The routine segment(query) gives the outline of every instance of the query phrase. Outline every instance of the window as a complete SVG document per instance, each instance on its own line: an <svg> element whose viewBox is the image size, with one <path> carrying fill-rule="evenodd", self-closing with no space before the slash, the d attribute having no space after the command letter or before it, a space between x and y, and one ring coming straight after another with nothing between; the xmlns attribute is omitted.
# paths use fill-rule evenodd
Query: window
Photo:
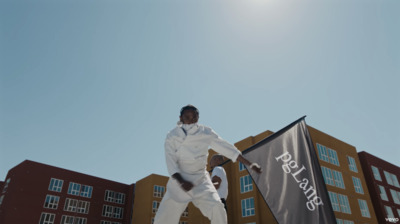
<svg viewBox="0 0 400 224"><path fill-rule="evenodd" d="M188 211L188 207L186 207L186 208L182 214L182 217L188 217L189 213Z"/></svg>
<svg viewBox="0 0 400 224"><path fill-rule="evenodd" d="M82 200L78 201L77 210L78 213L88 214L89 212L90 202L86 201L80 201Z"/></svg>
<svg viewBox="0 0 400 224"><path fill-rule="evenodd" d="M397 192L398 197L400 200L400 192ZM0 204L1 204L1 203L0 202Z"/></svg>
<svg viewBox="0 0 400 224"><path fill-rule="evenodd" d="M81 197L91 198L92 194L93 188L92 186L82 185L81 191L80 194Z"/></svg>
<svg viewBox="0 0 400 224"><path fill-rule="evenodd" d="M56 178L51 178L48 190L53 191L60 192L62 191L63 181L64 180L54 179Z"/></svg>
<svg viewBox="0 0 400 224"><path fill-rule="evenodd" d="M120 204L124 204L125 202L125 195L124 193L116 192L108 190L106 190L105 195L105 201L112 202Z"/></svg>
<svg viewBox="0 0 400 224"><path fill-rule="evenodd" d="M395 218L392 210L391 207L387 206L384 206L386 211L387 217L388 218Z"/></svg>
<svg viewBox="0 0 400 224"><path fill-rule="evenodd" d="M352 177L354 187L356 192L362 194L364 194L362 186L360 179L356 177Z"/></svg>
<svg viewBox="0 0 400 224"><path fill-rule="evenodd" d="M0 196L0 206L2 204L4 197L4 195Z"/></svg>
<svg viewBox="0 0 400 224"><path fill-rule="evenodd" d="M375 179L379 181L382 181L379 171L379 169L377 167L373 166L371 166L374 176Z"/></svg>
<svg viewBox="0 0 400 224"><path fill-rule="evenodd" d="M248 175L240 177L240 185L241 193L243 193L248 192L253 190L253 186L251 177Z"/></svg>
<svg viewBox="0 0 400 224"><path fill-rule="evenodd" d="M343 220L341 219L336 218L336 223L339 224L343 224Z"/></svg>
<svg viewBox="0 0 400 224"><path fill-rule="evenodd" d="M108 205L103 205L103 207L102 216L107 217L112 217L113 215L113 207Z"/></svg>
<svg viewBox="0 0 400 224"><path fill-rule="evenodd" d="M126 194L122 193L117 192L116 195L115 202L119 204L124 204L125 202L125 195Z"/></svg>
<svg viewBox="0 0 400 224"><path fill-rule="evenodd" d="M343 224L354 224L354 222L349 220L344 220Z"/></svg>
<svg viewBox="0 0 400 224"><path fill-rule="evenodd" d="M388 198L384 187L379 185L378 185L380 192L381 199L385 201L388 201Z"/></svg>
<svg viewBox="0 0 400 224"><path fill-rule="evenodd" d="M328 167L321 166L322 171L324 179L326 184L330 185L335 186L334 184L334 180L332 174L331 169L327 168Z"/></svg>
<svg viewBox="0 0 400 224"><path fill-rule="evenodd" d="M351 214L351 211L349 203L348 198L346 195L338 194L339 202L341 210L344 213Z"/></svg>
<svg viewBox="0 0 400 224"><path fill-rule="evenodd" d="M333 192L328 191L332 207L334 211L339 211L340 213L340 206L338 201L337 194Z"/></svg>
<svg viewBox="0 0 400 224"><path fill-rule="evenodd" d="M396 175L392 174L391 173L392 180L394 184L394 186L395 186L399 188L400 188L400 186Z"/></svg>
<svg viewBox="0 0 400 224"><path fill-rule="evenodd" d="M61 224L74 224L74 217L72 216L63 215L61 220Z"/></svg>
<svg viewBox="0 0 400 224"><path fill-rule="evenodd" d="M68 194L84 197L91 198L92 194L93 188L92 186L82 185L77 183L71 182L70 182L68 190Z"/></svg>
<svg viewBox="0 0 400 224"><path fill-rule="evenodd" d="M45 200L44 207L44 208L57 209L58 207L60 197L59 196L47 195Z"/></svg>
<svg viewBox="0 0 400 224"><path fill-rule="evenodd" d="M152 206L152 212L155 213L158 211L158 206L159 208L160 202L158 201L153 201Z"/></svg>
<svg viewBox="0 0 400 224"><path fill-rule="evenodd" d="M107 205L103 205L103 207L102 216L106 217L122 219L123 217L123 208Z"/></svg>
<svg viewBox="0 0 400 224"><path fill-rule="evenodd" d="M162 198L164 194L165 190L165 187L163 186L154 185L154 189L153 194L154 197Z"/></svg>
<svg viewBox="0 0 400 224"><path fill-rule="evenodd" d="M328 148L328 153L330 161L330 163L334 164L335 165L340 166L338 158L337 153L335 150L331 149Z"/></svg>
<svg viewBox="0 0 400 224"><path fill-rule="evenodd" d="M88 214L89 212L90 202L86 201L76 200L77 199L66 198L65 204L64 207L64 211L76 212L84 214Z"/></svg>
<svg viewBox="0 0 400 224"><path fill-rule="evenodd" d="M75 223L73 224L86 224L87 223L87 219L85 218L79 217L75 217Z"/></svg>
<svg viewBox="0 0 400 224"><path fill-rule="evenodd" d="M77 183L70 182L68 192L68 194L75 195L79 196L81 185Z"/></svg>
<svg viewBox="0 0 400 224"><path fill-rule="evenodd" d="M243 217L253 216L255 215L254 198L249 198L241 200L242 216Z"/></svg>
<svg viewBox="0 0 400 224"><path fill-rule="evenodd" d="M355 160L353 157L347 156L347 157L349 168L351 171L358 173L358 170L356 165Z"/></svg>
<svg viewBox="0 0 400 224"><path fill-rule="evenodd" d="M391 174L389 172L385 171L384 172L384 173L386 180L389 185L394 185L392 179L391 178Z"/></svg>
<svg viewBox="0 0 400 224"><path fill-rule="evenodd" d="M78 203L78 200L69 198L67 198L65 202L64 211L76 212L77 207Z"/></svg>
<svg viewBox="0 0 400 224"><path fill-rule="evenodd" d="M242 171L246 169L245 165L243 163L239 162L239 171Z"/></svg>
<svg viewBox="0 0 400 224"><path fill-rule="evenodd" d="M39 224L54 224L55 214L47 213L42 213L40 219Z"/></svg>
<svg viewBox="0 0 400 224"><path fill-rule="evenodd" d="M400 209L397 209L398 216L400 217Z"/></svg>
<svg viewBox="0 0 400 224"><path fill-rule="evenodd" d="M113 222L109 221L101 220L100 224L123 224L119 222ZM154 217L152 220L152 223L154 223Z"/></svg>
<svg viewBox="0 0 400 224"><path fill-rule="evenodd" d="M114 191L106 190L105 195L105 199L103 200L110 202L114 202L115 195L114 197L115 192Z"/></svg>
<svg viewBox="0 0 400 224"><path fill-rule="evenodd" d="M2 193L5 193L7 190L9 184L11 180L11 178L8 178L5 183L3 188Z"/></svg>
<svg viewBox="0 0 400 224"><path fill-rule="evenodd" d="M358 199L358 201L361 213L363 217L367 217L369 218L371 217L370 214L367 203L365 200Z"/></svg>
<svg viewBox="0 0 400 224"><path fill-rule="evenodd" d="M338 171L334 170L332 170L329 168L322 166L321 167L323 176L326 184L334 186L345 189L344 181L343 180L342 173Z"/></svg>
<svg viewBox="0 0 400 224"><path fill-rule="evenodd" d="M386 171L384 171L384 174L388 184L394 186L398 187L400 188L397 177L393 174L390 173Z"/></svg>
<svg viewBox="0 0 400 224"><path fill-rule="evenodd" d="M342 173L338 171L334 170L332 170L332 171L334 178L336 187L340 187L339 188L345 189L344 181L343 180Z"/></svg>
<svg viewBox="0 0 400 224"><path fill-rule="evenodd" d="M400 204L400 200L398 194L398 192L392 189L390 189L390 190L394 203L399 204Z"/></svg>
<svg viewBox="0 0 400 224"><path fill-rule="evenodd" d="M340 166L338 158L337 153L335 150L328 148L322 145L317 143L317 147L320 160L331 163L335 165Z"/></svg>
<svg viewBox="0 0 400 224"><path fill-rule="evenodd" d="M86 224L87 220L86 218L77 217L71 216L63 215L61 220L61 224Z"/></svg>
<svg viewBox="0 0 400 224"><path fill-rule="evenodd" d="M123 217L123 208L119 207L114 207L114 211L113 218L122 219Z"/></svg>
<svg viewBox="0 0 400 224"><path fill-rule="evenodd" d="M317 143L317 147L319 155L319 158L324 161L329 162L329 159L327 151L325 146L321 145Z"/></svg>

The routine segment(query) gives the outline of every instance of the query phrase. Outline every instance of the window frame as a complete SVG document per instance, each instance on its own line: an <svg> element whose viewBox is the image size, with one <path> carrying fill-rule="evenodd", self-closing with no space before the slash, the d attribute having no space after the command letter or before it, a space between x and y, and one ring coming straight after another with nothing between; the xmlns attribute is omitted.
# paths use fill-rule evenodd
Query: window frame
<svg viewBox="0 0 400 224"><path fill-rule="evenodd" d="M338 194L338 196L340 207L342 212L348 214L352 214L351 211L351 209L349 201L347 195Z"/></svg>
<svg viewBox="0 0 400 224"><path fill-rule="evenodd" d="M90 198L92 197L93 187L88 185L81 185L80 196L83 197Z"/></svg>
<svg viewBox="0 0 400 224"><path fill-rule="evenodd" d="M69 185L68 190L68 194L71 195L79 196L80 195L81 185L81 184L73 182L70 182Z"/></svg>
<svg viewBox="0 0 400 224"><path fill-rule="evenodd" d="M63 186L64 180L60 179L52 178L51 177L48 189L49 191L62 192L62 188Z"/></svg>
<svg viewBox="0 0 400 224"><path fill-rule="evenodd" d="M240 162L239 163L239 171L247 170L246 169L246 168L244 164Z"/></svg>
<svg viewBox="0 0 400 224"><path fill-rule="evenodd" d="M337 195L337 193L329 191L328 192L330 199L333 210L334 211L340 212L341 211L340 209L340 205Z"/></svg>
<svg viewBox="0 0 400 224"><path fill-rule="evenodd" d="M382 179L379 169L375 166L371 165L372 172L374 176L375 180L382 181Z"/></svg>
<svg viewBox="0 0 400 224"><path fill-rule="evenodd" d="M335 182L331 169L327 167L321 166L321 168L323 176L325 183L326 184L333 186L335 186Z"/></svg>
<svg viewBox="0 0 400 224"><path fill-rule="evenodd" d="M377 185L379 189L380 193L381 200L388 201L389 201L386 191L385 187L380 185ZM385 198L382 197L383 194Z"/></svg>
<svg viewBox="0 0 400 224"><path fill-rule="evenodd" d="M362 199L358 199L358 202L362 216L364 217L371 218L371 216L368 206L367 201Z"/></svg>
<svg viewBox="0 0 400 224"><path fill-rule="evenodd" d="M390 189L390 192L394 203L400 205L400 201L399 194L396 190Z"/></svg>
<svg viewBox="0 0 400 224"><path fill-rule="evenodd" d="M334 170L332 168L332 173L334 178L335 186L339 188L345 189L345 186L342 174L340 171Z"/></svg>
<svg viewBox="0 0 400 224"><path fill-rule="evenodd" d="M360 178L352 176L353 183L354 187L356 193L363 194L364 194L364 193L362 185Z"/></svg>
<svg viewBox="0 0 400 224"><path fill-rule="evenodd" d="M322 144L317 143L317 147L320 160L324 161L329 163L330 162L329 157L326 146L320 145Z"/></svg>
<svg viewBox="0 0 400 224"><path fill-rule="evenodd" d="M242 199L241 202L242 217L246 217L255 216L255 207L254 198L252 197L250 198Z"/></svg>
<svg viewBox="0 0 400 224"><path fill-rule="evenodd" d="M253 191L253 186L252 177L251 179L250 175L244 175L246 176L241 176L240 179L240 193L246 193L252 191Z"/></svg>
<svg viewBox="0 0 400 224"><path fill-rule="evenodd" d="M336 166L340 166L340 164L337 152L336 151L336 150L329 148L327 148L328 152L329 160L330 163L336 165Z"/></svg>
<svg viewBox="0 0 400 224"><path fill-rule="evenodd" d="M349 170L354 171L352 172L358 173L358 170L357 165L354 158L350 156L347 156L348 166L349 164Z"/></svg>
<svg viewBox="0 0 400 224"><path fill-rule="evenodd" d="M155 214L157 212L160 205L160 201L155 201L155 199L152 203L152 213Z"/></svg>
<svg viewBox="0 0 400 224"><path fill-rule="evenodd" d="M386 212L387 218L395 218L392 208L390 206L384 205L385 210ZM390 211L391 214L390 215L388 211Z"/></svg>
<svg viewBox="0 0 400 224"><path fill-rule="evenodd" d="M51 195L47 194L49 195L46 195L45 201L43 207L45 208L52 209L56 210L58 207L60 201L60 197L59 196Z"/></svg>
<svg viewBox="0 0 400 224"><path fill-rule="evenodd" d="M163 186L158 185L154 185L153 190L153 197L160 198L162 198L164 195L165 191L165 187Z"/></svg>
<svg viewBox="0 0 400 224"><path fill-rule="evenodd" d="M39 224L54 224L55 217L56 215L52 213L42 212L40 217ZM49 219L51 220L46 220Z"/></svg>
<svg viewBox="0 0 400 224"><path fill-rule="evenodd" d="M77 212L77 208L79 200L71 198L66 198L64 206L64 211L75 212Z"/></svg>

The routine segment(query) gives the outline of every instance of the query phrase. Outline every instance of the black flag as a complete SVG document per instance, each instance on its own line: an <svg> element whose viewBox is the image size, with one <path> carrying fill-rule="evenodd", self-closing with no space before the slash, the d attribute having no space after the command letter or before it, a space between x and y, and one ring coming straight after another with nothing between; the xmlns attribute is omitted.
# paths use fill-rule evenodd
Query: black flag
<svg viewBox="0 0 400 224"><path fill-rule="evenodd" d="M255 183L278 223L282 224L301 223L324 224L336 224L336 220L323 178L321 170L304 118L303 117L253 146L243 152L247 158L251 161L257 162L264 171L260 174L256 173L248 167L247 168Z"/></svg>

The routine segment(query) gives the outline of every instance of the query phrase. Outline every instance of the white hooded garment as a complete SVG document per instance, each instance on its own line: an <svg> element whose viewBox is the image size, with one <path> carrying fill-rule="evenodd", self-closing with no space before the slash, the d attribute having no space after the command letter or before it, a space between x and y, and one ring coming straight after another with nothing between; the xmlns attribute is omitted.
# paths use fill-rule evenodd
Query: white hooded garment
<svg viewBox="0 0 400 224"><path fill-rule="evenodd" d="M171 177L167 186L167 190L170 197L177 201L183 202L187 202L198 196L209 191L216 191L212 184L208 173L206 169L207 164L208 152L210 147L218 153L230 159L234 162L241 153L237 148L223 139L209 127L203 125L195 124L185 130L183 128L180 124L168 133L165 143L165 152L168 171L171 176L176 173L179 173L186 180L191 182L195 185L192 190L188 192L183 191L180 187L178 182Z"/></svg>

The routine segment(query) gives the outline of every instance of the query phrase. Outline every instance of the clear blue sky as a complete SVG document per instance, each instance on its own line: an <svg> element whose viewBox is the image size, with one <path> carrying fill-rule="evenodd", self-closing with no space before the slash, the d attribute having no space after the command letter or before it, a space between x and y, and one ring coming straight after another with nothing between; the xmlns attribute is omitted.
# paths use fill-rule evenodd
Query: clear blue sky
<svg viewBox="0 0 400 224"><path fill-rule="evenodd" d="M400 1L394 0L373 1L369 0L310 1L278 0L37 0L0 0L0 180L4 180L8 170L27 159L128 184L132 183L153 173L167 175L163 146L166 133L176 125L181 107L189 103L197 106L200 111L200 123L211 126L224 138L233 143L266 130L277 131L303 115L307 115L307 124L356 147L358 151L365 151L400 166L400 13Z"/></svg>

